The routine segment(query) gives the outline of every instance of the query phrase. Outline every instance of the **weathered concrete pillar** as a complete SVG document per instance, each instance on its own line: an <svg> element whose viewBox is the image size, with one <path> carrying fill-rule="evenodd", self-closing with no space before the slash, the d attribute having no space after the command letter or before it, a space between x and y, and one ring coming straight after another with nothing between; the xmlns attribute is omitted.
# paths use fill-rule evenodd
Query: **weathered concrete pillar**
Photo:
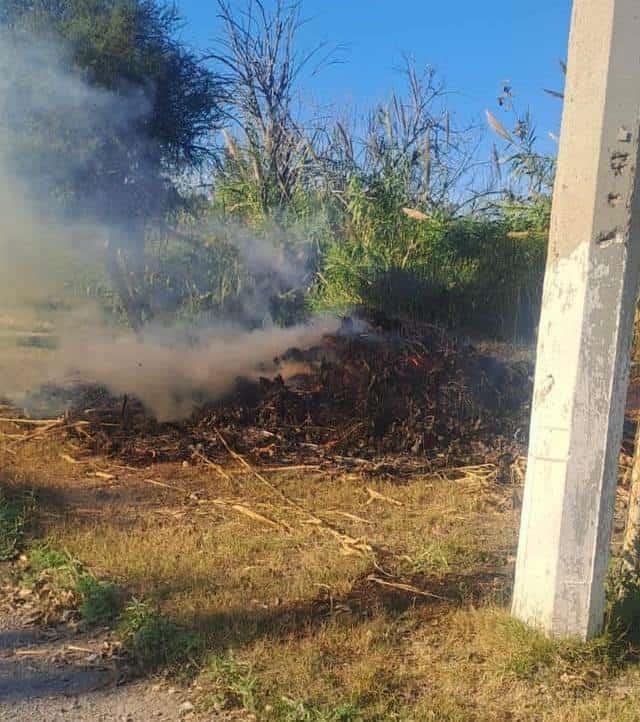
<svg viewBox="0 0 640 722"><path fill-rule="evenodd" d="M564 107L539 338L527 477L523 505L512 614L554 636L592 637L601 630L605 602L604 589L613 516L618 456L622 430L632 326L640 265L640 214L636 175L640 127L640 2L636 0L574 0Z"/></svg>

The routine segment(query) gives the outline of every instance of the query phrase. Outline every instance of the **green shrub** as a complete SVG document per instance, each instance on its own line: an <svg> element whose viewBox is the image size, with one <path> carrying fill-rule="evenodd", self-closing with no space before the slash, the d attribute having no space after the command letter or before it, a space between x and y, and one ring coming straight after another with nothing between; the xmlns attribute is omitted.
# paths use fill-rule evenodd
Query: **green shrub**
<svg viewBox="0 0 640 722"><path fill-rule="evenodd" d="M349 309L353 307L474 330L500 337L531 337L535 329L540 308L546 240L538 234L511 236L509 226L504 219L447 218L444 214L433 214L422 220L409 219L398 209L385 211L384 217L380 217L372 201L366 198L359 201L372 208L352 212L351 236L331 240L325 247L315 302L319 308Z"/></svg>
<svg viewBox="0 0 640 722"><path fill-rule="evenodd" d="M92 625L108 622L118 617L122 609L122 595L120 590L112 583L97 580L93 575L85 572L79 575L76 582L76 588L81 600L79 612L82 618L87 624Z"/></svg>
<svg viewBox="0 0 640 722"><path fill-rule="evenodd" d="M36 576L45 570L58 569L73 566L72 558L68 553L59 551L45 546L36 546L29 550L28 559L28 567L30 574Z"/></svg>
<svg viewBox="0 0 640 722"><path fill-rule="evenodd" d="M212 691L208 696L207 703L217 711L236 708L241 708L249 712L257 713L259 705L259 696L258 681L251 668L248 664L237 661L231 654L215 655L209 659L206 674L207 685L211 687Z"/></svg>
<svg viewBox="0 0 640 722"><path fill-rule="evenodd" d="M329 707L280 695L273 699L261 689L259 681L250 664L238 660L230 653L213 655L209 660L203 680L211 691L207 696L206 704L217 712L235 709L240 709L258 716L259 718L276 722L360 722L363 718L357 707L349 702Z"/></svg>
<svg viewBox="0 0 640 722"><path fill-rule="evenodd" d="M603 639L607 645L607 653L608 661L617 664L630 656L637 656L637 651L640 646L640 578L637 573L627 568L621 559L613 560L610 568L607 582L604 632Z"/></svg>
<svg viewBox="0 0 640 722"><path fill-rule="evenodd" d="M133 599L126 606L121 620L120 631L124 647L132 656L140 667L147 669L153 669L161 667L170 667L183 663L193 661L199 651L199 643L197 637L161 615L146 602Z"/></svg>
<svg viewBox="0 0 640 722"><path fill-rule="evenodd" d="M34 588L43 575L47 575L47 583L62 591L71 591L81 617L85 624L92 625L108 622L118 617L122 609L122 593L114 584L98 580L94 575L84 569L82 565L67 553L41 545L30 550L27 559L27 565L22 575L22 583Z"/></svg>

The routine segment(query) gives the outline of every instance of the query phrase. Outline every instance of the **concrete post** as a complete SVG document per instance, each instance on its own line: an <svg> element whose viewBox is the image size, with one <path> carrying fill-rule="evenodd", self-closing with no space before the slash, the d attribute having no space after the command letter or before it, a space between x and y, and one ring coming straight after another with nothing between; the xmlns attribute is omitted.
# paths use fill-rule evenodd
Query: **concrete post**
<svg viewBox="0 0 640 722"><path fill-rule="evenodd" d="M636 177L640 128L640 3L636 0L574 0L565 100L539 336L529 453L512 611L516 617L555 636L594 637L601 629L605 602L604 589L612 525L618 458L628 377L629 353L640 263L640 211Z"/></svg>

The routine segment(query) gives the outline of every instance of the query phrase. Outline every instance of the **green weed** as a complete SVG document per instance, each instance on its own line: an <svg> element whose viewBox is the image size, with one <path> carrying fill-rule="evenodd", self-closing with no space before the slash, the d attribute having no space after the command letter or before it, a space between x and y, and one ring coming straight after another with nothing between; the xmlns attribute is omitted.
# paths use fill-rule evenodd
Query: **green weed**
<svg viewBox="0 0 640 722"><path fill-rule="evenodd" d="M637 574L626 568L621 560L616 560L611 566L607 582L607 597L605 613L604 638L608 641L609 656L620 660L633 656L637 656L637 650L640 645L640 578Z"/></svg>
<svg viewBox="0 0 640 722"><path fill-rule="evenodd" d="M259 679L249 664L238 660L231 654L211 656L202 679L211 690L206 699L206 705L218 712L234 709L242 709L256 715L261 719L277 722L358 722L363 719L357 707L349 702L330 707L284 696L279 696L273 699L261 689Z"/></svg>
<svg viewBox="0 0 640 722"><path fill-rule="evenodd" d="M30 549L28 555L28 566L27 570L30 576L38 576L42 571L55 569L59 569L73 566L73 562L71 557L68 553L47 547L38 545Z"/></svg>
<svg viewBox="0 0 640 722"><path fill-rule="evenodd" d="M108 582L100 581L69 554L46 546L36 546L28 552L27 564L21 575L21 584L34 588L43 575L47 575L49 584L62 591L73 591L81 618L89 626L108 622L118 617L122 609L122 594L115 584Z"/></svg>
<svg viewBox="0 0 640 722"><path fill-rule="evenodd" d="M76 589L81 599L79 611L82 618L89 626L108 622L118 617L122 609L122 594L118 587L112 583L98 580L92 575L86 572L79 575L76 582Z"/></svg>
<svg viewBox="0 0 640 722"><path fill-rule="evenodd" d="M557 644L540 633L527 627L513 618L501 621L510 644L508 657L503 665L503 671L508 674L512 674L519 679L526 680L533 680L538 674L552 665L557 652Z"/></svg>
<svg viewBox="0 0 640 722"><path fill-rule="evenodd" d="M357 707L350 703L341 704L337 707L327 708L285 698L281 698L278 703L274 705L272 715L267 719L272 719L278 722L359 722L364 719Z"/></svg>
<svg viewBox="0 0 640 722"><path fill-rule="evenodd" d="M251 668L248 664L237 661L233 656L229 655L215 655L210 658L206 672L204 676L212 691L208 695L207 704L217 711L221 711L226 709L241 708L253 713L257 713L259 705L258 700L259 696L258 681Z"/></svg>
<svg viewBox="0 0 640 722"><path fill-rule="evenodd" d="M193 661L198 653L200 645L197 637L163 616L144 601L133 599L125 606L119 629L124 645L140 667L147 669L153 669L161 667L171 667Z"/></svg>
<svg viewBox="0 0 640 722"><path fill-rule="evenodd" d="M5 561L15 558L22 548L26 530L29 520L35 509L35 501L32 495L27 495L10 501L0 489L0 561Z"/></svg>

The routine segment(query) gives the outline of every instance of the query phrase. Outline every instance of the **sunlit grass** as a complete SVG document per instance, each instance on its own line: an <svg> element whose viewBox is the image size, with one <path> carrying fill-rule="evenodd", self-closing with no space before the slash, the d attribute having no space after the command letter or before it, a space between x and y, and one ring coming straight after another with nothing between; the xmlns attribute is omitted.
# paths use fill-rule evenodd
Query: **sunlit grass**
<svg viewBox="0 0 640 722"><path fill-rule="evenodd" d="M55 443L27 447L10 464L7 487L34 486L42 498L42 529L51 549L61 549L134 600L119 626L138 655L146 656L148 667L190 665L202 709L251 712L260 720L288 721L403 720L635 720L640 699L638 668L609 636L588 644L552 641L514 621L507 612L518 514L512 503L513 491L469 474L458 480L418 475L402 483L315 471L270 474L270 480L297 504L295 509L269 493L249 475L232 473L228 480L205 468L159 465L145 471L119 470L116 481L102 482L88 475L89 457L79 464L65 463ZM373 553L347 554L333 535L304 517L300 507L371 546ZM278 523L275 527L210 500L232 500ZM371 579L403 584L434 597L379 584ZM146 484L148 477L178 490ZM382 495L372 499L368 487Z"/></svg>

